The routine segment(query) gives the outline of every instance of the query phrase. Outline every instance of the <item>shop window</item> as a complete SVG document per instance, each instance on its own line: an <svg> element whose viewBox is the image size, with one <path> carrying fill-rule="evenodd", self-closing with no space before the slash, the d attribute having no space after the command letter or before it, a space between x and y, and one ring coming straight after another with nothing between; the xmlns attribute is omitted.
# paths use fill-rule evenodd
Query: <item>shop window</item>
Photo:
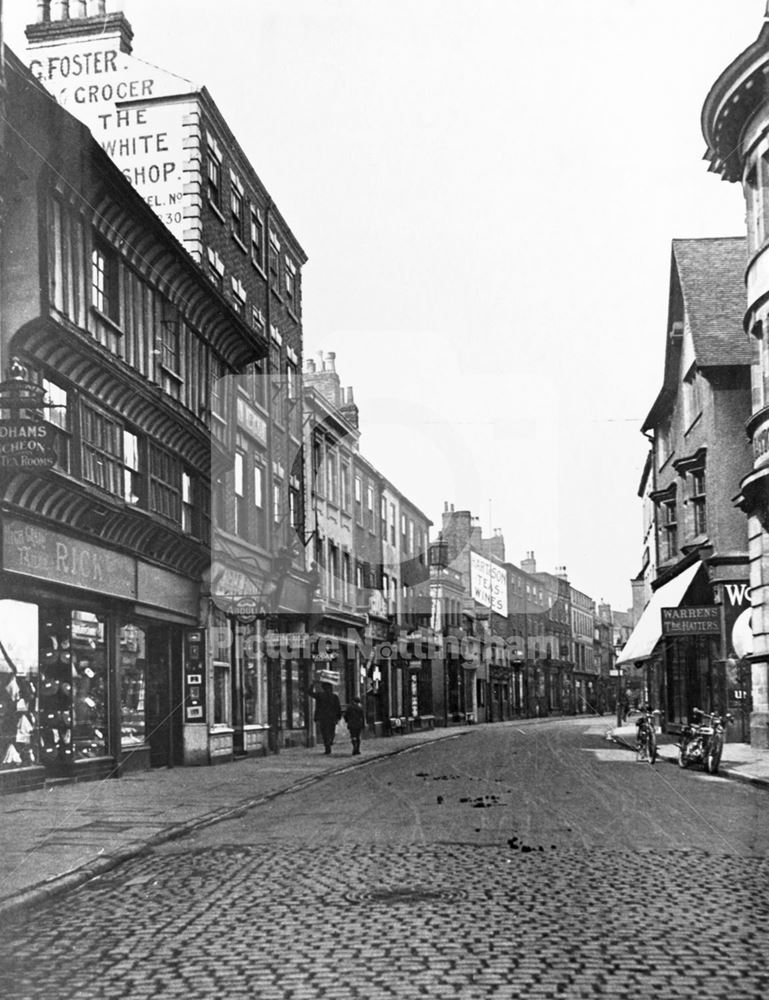
<svg viewBox="0 0 769 1000"><path fill-rule="evenodd" d="M283 724L286 729L304 729L307 723L306 712L307 689L305 671L301 663L296 660L288 660L284 669L284 701Z"/></svg>
<svg viewBox="0 0 769 1000"><path fill-rule="evenodd" d="M38 607L34 604L12 600L0 600L0 770L4 771L37 764L39 760L38 692L39 686L38 626Z"/></svg>
<svg viewBox="0 0 769 1000"><path fill-rule="evenodd" d="M104 756L107 750L107 679L104 625L95 615L86 611L50 612L46 608L41 615L39 634L40 703L40 755L42 763L54 769L68 766L81 759Z"/></svg>
<svg viewBox="0 0 769 1000"><path fill-rule="evenodd" d="M116 323L119 321L119 260L114 251L102 240L95 239L91 260L91 298L92 304L100 313Z"/></svg>
<svg viewBox="0 0 769 1000"><path fill-rule="evenodd" d="M119 628L121 745L125 750L145 743L147 739L145 704L147 685L146 635L143 629L134 624L127 624Z"/></svg>
<svg viewBox="0 0 769 1000"><path fill-rule="evenodd" d="M230 725L231 721L230 667L228 662L215 660L213 664L213 686L214 690L213 721L214 725Z"/></svg>

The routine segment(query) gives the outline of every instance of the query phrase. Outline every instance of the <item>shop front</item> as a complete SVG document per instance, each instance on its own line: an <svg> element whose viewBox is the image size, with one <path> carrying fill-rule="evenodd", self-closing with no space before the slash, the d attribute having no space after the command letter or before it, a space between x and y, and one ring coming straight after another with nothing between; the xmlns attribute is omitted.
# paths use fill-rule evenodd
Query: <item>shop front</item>
<svg viewBox="0 0 769 1000"><path fill-rule="evenodd" d="M711 581L705 563L696 560L664 582L654 593L617 661L619 667L630 668L627 688L631 691L631 706L647 701L661 709L663 726L674 733L694 718L694 708L704 711L733 711L736 702L745 695L747 685L740 676L731 638L738 616L749 600L747 583L739 580Z"/></svg>
<svg viewBox="0 0 769 1000"><path fill-rule="evenodd" d="M182 683L186 636L196 626L197 592L194 582L126 555L17 518L5 518L2 527L2 571L0 585L0 790L34 786L50 779L82 780L118 775L129 770L184 763L184 697Z"/></svg>

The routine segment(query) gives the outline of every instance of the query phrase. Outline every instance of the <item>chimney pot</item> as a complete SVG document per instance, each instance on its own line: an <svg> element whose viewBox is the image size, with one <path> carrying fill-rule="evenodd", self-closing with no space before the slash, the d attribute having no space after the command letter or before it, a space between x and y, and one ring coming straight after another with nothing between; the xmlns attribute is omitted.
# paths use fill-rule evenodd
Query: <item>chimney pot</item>
<svg viewBox="0 0 769 1000"><path fill-rule="evenodd" d="M50 22L50 17L51 13L50 8L50 0L38 0L37 5L37 10L38 14L37 19L38 23L46 23Z"/></svg>
<svg viewBox="0 0 769 1000"><path fill-rule="evenodd" d="M56 0L54 11L54 20L65 21L69 20L69 0Z"/></svg>
<svg viewBox="0 0 769 1000"><path fill-rule="evenodd" d="M335 363L336 353L331 351L327 353L328 363L328 368L331 372L335 372Z"/></svg>

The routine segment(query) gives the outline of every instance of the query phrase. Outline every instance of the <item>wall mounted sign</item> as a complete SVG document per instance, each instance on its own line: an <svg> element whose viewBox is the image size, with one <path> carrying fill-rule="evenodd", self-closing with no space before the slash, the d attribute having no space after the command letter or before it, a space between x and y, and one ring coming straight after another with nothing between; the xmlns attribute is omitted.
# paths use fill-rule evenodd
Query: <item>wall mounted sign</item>
<svg viewBox="0 0 769 1000"><path fill-rule="evenodd" d="M3 522L2 549L4 570L102 594L136 599L136 561L130 557L90 543L81 541L21 520L11 518Z"/></svg>
<svg viewBox="0 0 769 1000"><path fill-rule="evenodd" d="M705 634L720 635L720 609L716 606L703 606L701 607L685 607L661 608L662 634L668 636Z"/></svg>
<svg viewBox="0 0 769 1000"><path fill-rule="evenodd" d="M40 421L18 418L0 420L0 472L38 471L51 468L57 459L53 444L54 429L48 424Z"/></svg>

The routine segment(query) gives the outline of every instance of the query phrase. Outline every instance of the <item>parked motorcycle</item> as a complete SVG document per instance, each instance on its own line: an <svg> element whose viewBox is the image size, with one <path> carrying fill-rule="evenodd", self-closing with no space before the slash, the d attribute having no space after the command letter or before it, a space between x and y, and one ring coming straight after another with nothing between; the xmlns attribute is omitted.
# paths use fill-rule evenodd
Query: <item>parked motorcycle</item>
<svg viewBox="0 0 769 1000"><path fill-rule="evenodd" d="M647 760L653 765L657 758L657 748L656 733L657 721L656 717L660 714L659 710L651 710L647 705L642 707L640 718L636 721L637 731L637 742L636 746L637 760Z"/></svg>
<svg viewBox="0 0 769 1000"><path fill-rule="evenodd" d="M691 764L702 764L707 773L716 774L721 760L725 738L726 723L734 720L730 714L706 713L697 708L693 708L692 713L700 718L700 723L689 724L682 730L678 747L678 764L682 769Z"/></svg>

